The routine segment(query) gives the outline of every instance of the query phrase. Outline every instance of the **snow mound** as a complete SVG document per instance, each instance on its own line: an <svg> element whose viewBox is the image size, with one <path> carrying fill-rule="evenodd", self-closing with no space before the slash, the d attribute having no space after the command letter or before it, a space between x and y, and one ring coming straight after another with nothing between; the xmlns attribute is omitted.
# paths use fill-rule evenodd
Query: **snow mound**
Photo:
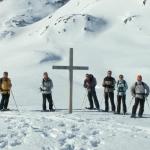
<svg viewBox="0 0 150 150"><path fill-rule="evenodd" d="M8 38L12 38L15 34L15 32L11 31L2 31L4 32L0 32L0 40L4 39L5 38L10 39Z"/></svg>
<svg viewBox="0 0 150 150"><path fill-rule="evenodd" d="M51 62L57 62L62 60L62 57L61 56L54 53L52 53L44 52L43 54L44 56L42 57L45 57L40 60L40 64L45 63L50 61Z"/></svg>

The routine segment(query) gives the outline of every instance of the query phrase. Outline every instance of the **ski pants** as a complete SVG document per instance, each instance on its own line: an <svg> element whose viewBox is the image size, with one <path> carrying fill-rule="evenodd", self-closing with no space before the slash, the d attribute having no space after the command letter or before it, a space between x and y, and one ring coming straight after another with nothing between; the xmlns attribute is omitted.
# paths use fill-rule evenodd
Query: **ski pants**
<svg viewBox="0 0 150 150"><path fill-rule="evenodd" d="M116 107L115 109L114 96L114 92L106 92L104 93L105 103L105 111L108 112L109 110L109 99L110 99L112 111L116 112L115 111Z"/></svg>
<svg viewBox="0 0 150 150"><path fill-rule="evenodd" d="M132 115L136 115L136 112L137 110L139 104L140 106L138 114L140 116L142 116L144 111L145 98L141 99L139 98L135 98L135 102L132 109Z"/></svg>
<svg viewBox="0 0 150 150"><path fill-rule="evenodd" d="M97 109L101 109L100 108L98 100L96 93L96 91L94 90L90 90L92 91L88 91L88 101L89 99L90 108L94 108L93 103L93 99L95 104L95 105Z"/></svg>
<svg viewBox="0 0 150 150"><path fill-rule="evenodd" d="M51 93L47 94L42 94L43 98L43 109L45 112L46 108L46 100L48 100L49 105L49 109L52 109L53 108L53 104L52 95Z"/></svg>
<svg viewBox="0 0 150 150"><path fill-rule="evenodd" d="M121 107L121 103L122 101L123 109L123 113L126 113L127 112L126 101L126 95L117 95L117 113L120 113Z"/></svg>
<svg viewBox="0 0 150 150"><path fill-rule="evenodd" d="M7 109L9 101L10 94L8 93L6 94L2 94L2 97L0 105L0 109Z"/></svg>

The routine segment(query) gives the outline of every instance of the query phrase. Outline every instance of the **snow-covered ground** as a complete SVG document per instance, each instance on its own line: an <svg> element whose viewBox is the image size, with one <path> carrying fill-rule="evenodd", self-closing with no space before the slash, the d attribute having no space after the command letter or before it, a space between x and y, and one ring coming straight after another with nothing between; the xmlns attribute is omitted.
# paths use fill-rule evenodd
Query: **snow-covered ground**
<svg viewBox="0 0 150 150"><path fill-rule="evenodd" d="M150 138L149 117L150 111L146 103L145 112L147 118L139 119L130 119L129 115L125 116L120 116L96 112L88 112L76 111L71 115L67 115L67 110L63 110L53 113L43 113L30 110L40 110L42 101L39 89L43 71L48 71L54 83L53 97L56 107L60 109L64 109L68 108L68 71L62 71L52 70L52 65L67 65L69 60L68 57L70 47L74 47L74 65L88 65L90 69L88 72L93 73L96 77L98 82L97 93L102 108L104 108L102 81L108 69L113 70L113 76L117 79L119 74L124 74L125 78L130 86L135 80L137 74L142 74L144 80L150 85L149 71L150 65L149 55L150 57L150 21L149 17L150 11L150 0L69 0L10 0L4 0L0 2L0 75L4 71L8 71L12 80L13 86L13 91L17 102L21 111L20 115L16 112L6 112L0 113L0 149L16 149L23 150L32 149L51 150L49 149L80 150L87 149L91 150L95 149L118 150L126 149L131 150L136 149L140 149L148 150L150 146ZM74 71L74 108L80 109L86 93L82 85L86 71ZM131 99L130 91L127 92L127 105L129 106ZM15 109L14 103L11 96L10 103L10 108ZM131 106L128 112L131 113Z"/></svg>
<svg viewBox="0 0 150 150"><path fill-rule="evenodd" d="M36 111L24 111L19 114L14 112L5 112L1 114L0 121L1 122L0 127L2 129L0 133L0 149L25 150L101 150L116 150L114 149L123 150L142 150L140 149L149 150L150 130L149 126L150 122L150 115L144 115L148 118L136 119L132 119L127 116L112 115L111 113L102 113L85 111L79 110L75 110L74 114L70 115L65 111L59 111L61 112L47 113L43 113Z"/></svg>

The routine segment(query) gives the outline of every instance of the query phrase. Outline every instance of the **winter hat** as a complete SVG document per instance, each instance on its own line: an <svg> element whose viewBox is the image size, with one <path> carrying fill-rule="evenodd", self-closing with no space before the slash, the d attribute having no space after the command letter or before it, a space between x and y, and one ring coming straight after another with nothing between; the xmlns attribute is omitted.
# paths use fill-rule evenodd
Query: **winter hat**
<svg viewBox="0 0 150 150"><path fill-rule="evenodd" d="M142 81L142 76L140 75L138 75L137 78L138 81Z"/></svg>

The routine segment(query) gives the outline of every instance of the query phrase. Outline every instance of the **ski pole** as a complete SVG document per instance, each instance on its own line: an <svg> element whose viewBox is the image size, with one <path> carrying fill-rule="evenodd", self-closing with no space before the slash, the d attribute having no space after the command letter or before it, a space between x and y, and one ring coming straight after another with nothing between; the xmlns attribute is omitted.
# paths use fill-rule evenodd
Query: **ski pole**
<svg viewBox="0 0 150 150"><path fill-rule="evenodd" d="M53 100L53 105L56 111L56 107Z"/></svg>
<svg viewBox="0 0 150 150"><path fill-rule="evenodd" d="M134 98L133 96L127 109L128 111L131 106L132 102Z"/></svg>
<svg viewBox="0 0 150 150"><path fill-rule="evenodd" d="M12 89L11 91L10 89L14 102L18 112L20 112L18 108L18 106L15 99Z"/></svg>
<svg viewBox="0 0 150 150"><path fill-rule="evenodd" d="M148 99L146 97L147 104L150 111L150 106L148 102Z"/></svg>
<svg viewBox="0 0 150 150"><path fill-rule="evenodd" d="M85 94L81 105L81 109L82 109L85 102L86 94Z"/></svg>

